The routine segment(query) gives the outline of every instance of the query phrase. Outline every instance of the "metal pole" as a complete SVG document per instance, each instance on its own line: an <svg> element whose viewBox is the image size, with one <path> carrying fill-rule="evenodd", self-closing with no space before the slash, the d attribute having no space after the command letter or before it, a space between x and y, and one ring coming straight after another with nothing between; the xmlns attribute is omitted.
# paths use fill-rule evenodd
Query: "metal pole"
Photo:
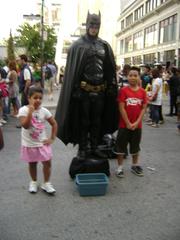
<svg viewBox="0 0 180 240"><path fill-rule="evenodd" d="M41 7L41 84L44 89L44 84L43 71L44 55L44 0L42 0Z"/></svg>

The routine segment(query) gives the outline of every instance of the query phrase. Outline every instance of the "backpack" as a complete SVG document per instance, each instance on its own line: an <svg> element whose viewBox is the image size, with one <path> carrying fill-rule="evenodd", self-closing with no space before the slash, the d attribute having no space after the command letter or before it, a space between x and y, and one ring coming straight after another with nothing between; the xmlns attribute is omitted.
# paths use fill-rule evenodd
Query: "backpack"
<svg viewBox="0 0 180 240"><path fill-rule="evenodd" d="M23 76L24 74L24 70L27 69L29 70L31 79L30 78L31 82L31 86L32 84L33 86L34 80L31 70L28 66L25 66L23 70L21 72L19 78L18 76L19 86L19 91L20 93L24 91L25 85L25 81Z"/></svg>
<svg viewBox="0 0 180 240"><path fill-rule="evenodd" d="M0 74L2 79L6 79L7 77L7 73L1 66L0 69Z"/></svg>
<svg viewBox="0 0 180 240"><path fill-rule="evenodd" d="M46 66L45 71L45 79L49 79L48 80L52 77L53 77L52 71L50 67Z"/></svg>

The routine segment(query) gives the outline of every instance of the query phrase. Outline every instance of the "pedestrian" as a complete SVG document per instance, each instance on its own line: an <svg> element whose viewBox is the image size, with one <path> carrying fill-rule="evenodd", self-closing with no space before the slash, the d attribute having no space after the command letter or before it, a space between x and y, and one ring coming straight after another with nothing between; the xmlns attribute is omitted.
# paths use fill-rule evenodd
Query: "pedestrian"
<svg viewBox="0 0 180 240"><path fill-rule="evenodd" d="M8 98L9 93L8 91L8 87L6 83L6 76L7 76L5 71L4 69L0 67L0 127L4 126L2 125L8 122L5 119L5 114L7 111L7 105L6 101Z"/></svg>
<svg viewBox="0 0 180 240"><path fill-rule="evenodd" d="M152 93L150 97L149 96L150 106L150 111L152 122L150 122L147 124L153 127L159 127L160 116L161 118L161 122L163 118L161 113L162 105L162 94L163 84L160 72L157 68L153 68L155 69L152 69L152 78L153 76L152 85Z"/></svg>
<svg viewBox="0 0 180 240"><path fill-rule="evenodd" d="M129 64L125 64L122 70L122 74L119 76L118 83L120 88L127 86L128 86L128 77L127 77L131 67Z"/></svg>
<svg viewBox="0 0 180 240"><path fill-rule="evenodd" d="M42 189L48 193L52 194L56 192L53 186L50 182L51 166L52 152L51 145L55 139L56 134L57 130L57 125L55 120L51 113L45 108L41 106L43 95L43 89L38 87L30 87L28 93L28 98L29 104L20 108L18 115L22 127L21 140L21 159L29 164L29 171L31 179L29 186L29 193L36 193L38 189L37 178L37 166L38 162L41 162L43 166L44 182L41 186ZM51 134L49 138L46 136L45 125L46 120L51 126Z"/></svg>
<svg viewBox="0 0 180 240"><path fill-rule="evenodd" d="M64 75L65 69L64 65L63 67L62 65L60 68L59 81L58 85L59 84L62 84L63 82Z"/></svg>
<svg viewBox="0 0 180 240"><path fill-rule="evenodd" d="M45 70L44 68L45 72L44 74L45 76L45 80L47 84L48 96L48 100L51 101L53 100L53 87L56 82L56 77L57 71L56 66L52 63L53 62L49 60L47 64L46 65Z"/></svg>
<svg viewBox="0 0 180 240"><path fill-rule="evenodd" d="M147 85L151 85L152 81L151 72L151 67L149 65L145 65L143 70L143 74L141 76L141 80L142 84L141 82L143 88L146 89Z"/></svg>
<svg viewBox="0 0 180 240"><path fill-rule="evenodd" d="M31 70L28 64L28 59L26 55L24 54L23 54L19 56L19 59L18 59L21 70L19 78L19 90L21 94L21 106L28 105L28 91L30 86L33 82L33 79Z"/></svg>
<svg viewBox="0 0 180 240"><path fill-rule="evenodd" d="M9 61L9 71L7 76L7 80L9 85L9 112L12 104L13 109L13 113L12 116L16 117L19 109L20 105L18 97L19 95L18 78L16 66L16 62L14 61Z"/></svg>
<svg viewBox="0 0 180 240"><path fill-rule="evenodd" d="M169 114L165 115L167 116L171 116L169 117L176 116L177 116L177 96L176 91L178 82L177 69L178 68L172 67L171 72L172 72L172 76L170 78L169 82L170 98L170 110Z"/></svg>
<svg viewBox="0 0 180 240"><path fill-rule="evenodd" d="M117 129L118 110L116 101L117 95L116 66L112 49L108 43L98 37L100 26L100 15L88 13L86 24L86 34L73 43L69 50L67 60L62 88L56 112L56 119L58 123L58 137L66 144L71 143L79 145L78 157L85 159L90 156L96 158L106 158L105 154L98 148L98 146L103 136L108 133L111 134Z"/></svg>
<svg viewBox="0 0 180 240"><path fill-rule="evenodd" d="M178 123L177 127L180 134L180 68L178 68L177 71L177 76L178 78L176 90L177 100L176 105L177 103L177 125Z"/></svg>
<svg viewBox="0 0 180 240"><path fill-rule="evenodd" d="M121 114L119 121L119 128L117 137L116 142L116 147L115 151L117 154L118 168L116 172L117 177L124 177L123 165L124 155L126 152L128 143L130 148L130 153L132 156L132 162L131 171L135 174L139 176L143 176L143 170L139 162L139 157L140 145L142 130L142 119L146 109L147 103L147 98L145 90L139 86L140 69L136 67L131 67L129 72L128 77L129 86L124 87L119 90L118 101L119 105L119 109Z"/></svg>

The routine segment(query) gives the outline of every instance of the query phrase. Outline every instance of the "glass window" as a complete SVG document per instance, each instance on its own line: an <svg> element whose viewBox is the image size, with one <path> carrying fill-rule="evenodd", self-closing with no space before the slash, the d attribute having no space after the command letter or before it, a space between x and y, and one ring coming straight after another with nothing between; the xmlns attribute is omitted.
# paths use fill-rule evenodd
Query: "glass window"
<svg viewBox="0 0 180 240"><path fill-rule="evenodd" d="M142 63L141 55L133 57L133 65L138 65Z"/></svg>
<svg viewBox="0 0 180 240"><path fill-rule="evenodd" d="M127 64L131 65L131 58L129 57L124 59L124 63Z"/></svg>
<svg viewBox="0 0 180 240"><path fill-rule="evenodd" d="M177 19L177 15L178 14L174 15L160 22L160 29L159 34L160 34L159 38L159 42L162 43L170 41L174 41L176 39L176 35Z"/></svg>
<svg viewBox="0 0 180 240"><path fill-rule="evenodd" d="M161 4L165 3L167 0L161 0Z"/></svg>
<svg viewBox="0 0 180 240"><path fill-rule="evenodd" d="M168 50L170 51L165 51L164 54L164 60L163 58L164 62L168 62L168 61L172 63L174 62L175 54L175 50Z"/></svg>
<svg viewBox="0 0 180 240"><path fill-rule="evenodd" d="M146 13L149 13L151 9L151 0L147 0L149 1L146 1Z"/></svg>
<svg viewBox="0 0 180 240"><path fill-rule="evenodd" d="M126 27L127 27L133 23L133 14L131 14L127 17L126 18Z"/></svg>
<svg viewBox="0 0 180 240"><path fill-rule="evenodd" d="M144 11L143 12L144 8L142 4L138 9L135 10L134 17L135 22L136 21L142 17L143 17Z"/></svg>
<svg viewBox="0 0 180 240"><path fill-rule="evenodd" d="M124 20L122 20L121 23L121 30L123 30L125 26L124 25Z"/></svg>
<svg viewBox="0 0 180 240"><path fill-rule="evenodd" d="M120 54L123 54L124 52L124 39L122 40L120 40Z"/></svg>
<svg viewBox="0 0 180 240"><path fill-rule="evenodd" d="M126 38L125 41L125 53L132 51L132 44L133 46L132 41L132 36L130 36Z"/></svg>
<svg viewBox="0 0 180 240"><path fill-rule="evenodd" d="M152 53L144 55L144 63L147 64L153 64L155 59L155 53Z"/></svg>
<svg viewBox="0 0 180 240"><path fill-rule="evenodd" d="M150 0L146 1L146 13L148 13L153 10L159 5L160 5L160 1L159 3L160 0Z"/></svg>
<svg viewBox="0 0 180 240"><path fill-rule="evenodd" d="M135 33L133 37L133 48L134 50L138 50L143 48L143 32L142 31L138 31L140 32Z"/></svg>
<svg viewBox="0 0 180 240"><path fill-rule="evenodd" d="M153 24L155 25L152 25L145 29L145 32L144 45L146 47L152 46L157 44L158 39L157 38L157 24Z"/></svg>

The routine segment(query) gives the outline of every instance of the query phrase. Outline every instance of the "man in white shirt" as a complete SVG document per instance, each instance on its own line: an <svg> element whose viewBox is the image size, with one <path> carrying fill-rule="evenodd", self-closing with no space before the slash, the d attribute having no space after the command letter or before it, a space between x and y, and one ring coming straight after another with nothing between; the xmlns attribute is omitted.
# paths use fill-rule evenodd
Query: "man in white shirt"
<svg viewBox="0 0 180 240"><path fill-rule="evenodd" d="M19 62L21 69L20 75L20 79L19 83L20 81L19 87L21 94L21 106L28 105L28 101L27 97L28 91L29 88L32 83L32 74L30 69L27 63L28 59L27 61L27 56L23 54L18 57L20 57Z"/></svg>

